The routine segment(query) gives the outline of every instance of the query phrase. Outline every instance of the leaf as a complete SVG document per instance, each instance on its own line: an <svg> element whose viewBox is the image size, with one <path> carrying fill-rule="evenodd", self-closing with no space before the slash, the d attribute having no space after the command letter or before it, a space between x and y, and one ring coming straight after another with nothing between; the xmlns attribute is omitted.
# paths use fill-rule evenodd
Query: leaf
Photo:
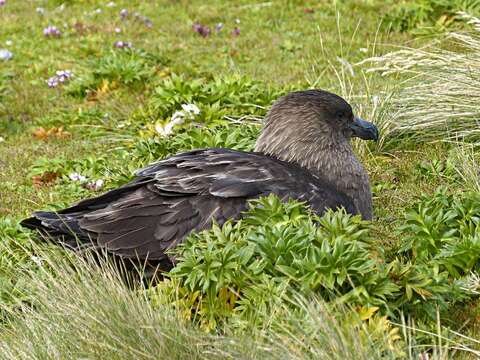
<svg viewBox="0 0 480 360"><path fill-rule="evenodd" d="M371 318L379 309L379 307L375 306L370 307L366 306L362 306L357 308L357 312L359 315L361 320L367 320Z"/></svg>
<svg viewBox="0 0 480 360"><path fill-rule="evenodd" d="M32 177L33 185L37 188L44 186L47 186L53 184L61 175L61 174L57 172L47 171L40 175L37 175Z"/></svg>
<svg viewBox="0 0 480 360"><path fill-rule="evenodd" d="M63 129L63 127L52 127L47 130L43 127L39 127L33 131L33 137L39 140L43 140L44 141L48 140L52 138L59 139L63 139L70 138L72 134L68 132Z"/></svg>

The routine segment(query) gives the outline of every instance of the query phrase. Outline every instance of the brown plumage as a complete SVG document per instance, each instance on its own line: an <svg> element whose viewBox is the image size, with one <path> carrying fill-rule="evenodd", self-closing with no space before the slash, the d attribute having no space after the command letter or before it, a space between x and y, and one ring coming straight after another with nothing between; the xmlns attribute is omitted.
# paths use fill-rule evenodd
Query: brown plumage
<svg viewBox="0 0 480 360"><path fill-rule="evenodd" d="M274 104L266 117L264 126L253 153L222 149L203 149L179 154L158 162L138 171L136 179L129 183L95 198L86 199L71 207L57 212L35 212L32 217L23 221L21 225L38 230L53 240L73 248L96 247L123 258L143 261L167 269L172 266L174 260L166 251L184 240L190 232L209 228L214 220L221 225L229 219L238 219L246 208L248 200L273 193L284 199L292 198L307 202L319 215L327 209L344 207L351 214L361 214L364 219L372 219L371 195L368 176L352 151L349 138L356 136L366 139L376 139L379 135L374 125L354 117L350 105L339 96L320 90L309 90L289 94L281 98Z"/></svg>

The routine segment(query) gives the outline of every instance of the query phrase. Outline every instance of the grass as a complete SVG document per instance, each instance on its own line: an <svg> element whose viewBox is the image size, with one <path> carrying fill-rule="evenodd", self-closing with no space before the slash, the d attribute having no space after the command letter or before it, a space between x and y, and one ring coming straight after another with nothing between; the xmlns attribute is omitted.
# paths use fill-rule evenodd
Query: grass
<svg viewBox="0 0 480 360"><path fill-rule="evenodd" d="M239 1L173 2L114 1L114 7L95 0L26 2L9 0L0 9L0 44L14 54L12 60L0 61L0 250L0 303L5 320L0 327L0 358L151 358L152 354L178 358L399 358L417 358L425 350L439 358L477 354L480 310L476 297L452 306L438 328L436 322L422 323L411 313L404 314L409 326L394 324L379 314L360 320L351 317L361 311L355 308L333 309L321 300L298 295L301 306L294 311L283 303L261 317L275 319L258 329L247 323L242 331L226 325L212 333L185 319L184 312L192 309L166 305L179 299L167 297L156 301L164 304L159 309L144 288L131 289L105 264L102 268L32 245L32 234L23 231L15 224L36 209L58 208L126 182L136 168L179 151L200 147L219 146L251 150L259 129L260 121L273 99L293 89L324 88L346 97L360 116L377 122L383 139L376 145L354 144L369 173L373 187L375 216L370 235L390 262L408 235L399 231L406 213L443 185L453 195L469 190L479 193L477 117L478 33L454 32L433 45L406 32L391 32L378 18L392 10L393 2L366 0L308 2L289 0L266 2ZM192 102L199 106L201 115L174 130L174 135L164 139L154 128L167 124L182 104ZM49 89L46 82L57 70L73 70L74 77L65 84ZM57 38L44 38L42 31L48 25L56 25L63 34ZM205 39L191 29L194 22L209 26L212 31ZM453 336L448 328L458 330L457 317L469 322L461 331L468 339ZM100 178L106 181L101 191L89 188L87 184ZM116 40L131 41L134 49L115 49ZM86 183L72 181L68 176L74 172L87 176ZM119 14L123 7L130 13L123 21ZM140 16L148 17L154 25L150 29ZM213 29L218 22L225 25L219 33ZM38 255L46 260L42 266L37 266ZM238 36L231 33L236 26L241 30ZM44 8L43 15L35 10L38 5ZM446 331L448 340L438 340ZM465 351L451 352L463 346Z"/></svg>

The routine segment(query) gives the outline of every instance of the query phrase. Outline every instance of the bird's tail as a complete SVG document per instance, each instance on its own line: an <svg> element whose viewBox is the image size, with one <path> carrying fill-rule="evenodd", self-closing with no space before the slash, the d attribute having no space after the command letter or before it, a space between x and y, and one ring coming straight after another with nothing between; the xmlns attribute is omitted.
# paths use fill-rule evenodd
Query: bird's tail
<svg viewBox="0 0 480 360"><path fill-rule="evenodd" d="M56 212L42 211L34 212L32 217L25 219L20 222L21 225L27 228L38 231L42 236L41 238L55 243L59 243L70 248L78 249L88 244L91 244L90 237L82 230L78 224L78 214L61 214Z"/></svg>

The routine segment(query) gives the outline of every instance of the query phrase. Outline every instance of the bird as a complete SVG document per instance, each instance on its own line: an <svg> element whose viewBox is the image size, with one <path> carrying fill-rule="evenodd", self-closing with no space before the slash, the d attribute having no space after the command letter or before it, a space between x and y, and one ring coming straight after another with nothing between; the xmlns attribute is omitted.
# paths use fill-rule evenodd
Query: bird
<svg viewBox="0 0 480 360"><path fill-rule="evenodd" d="M39 231L44 238L74 250L89 248L103 250L109 255L133 262L138 261L166 272L175 266L175 257L170 250L183 242L190 233L209 229L215 223L221 226L228 220L238 220L247 209L249 200L274 194L283 200L293 199L304 202L316 213L321 215L327 210L344 208L347 213L360 216L366 220L372 220L372 197L368 174L354 153L351 143L352 136L367 140L378 140L379 132L374 124L355 116L349 103L340 96L324 90L314 89L288 93L274 102L267 114L253 152L246 152L223 148L206 148L180 153L153 163L137 171L133 181L96 197L86 199L60 211L37 211L21 222L22 226Z"/></svg>

